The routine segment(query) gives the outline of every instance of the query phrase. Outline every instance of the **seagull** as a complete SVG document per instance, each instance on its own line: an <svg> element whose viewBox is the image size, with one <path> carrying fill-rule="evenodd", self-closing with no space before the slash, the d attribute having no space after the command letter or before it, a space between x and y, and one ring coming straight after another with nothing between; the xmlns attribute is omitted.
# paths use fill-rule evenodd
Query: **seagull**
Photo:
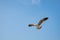
<svg viewBox="0 0 60 40"><path fill-rule="evenodd" d="M37 29L41 29L43 27L39 25L43 24L42 23L48 19L48 17L44 17L46 18L42 18L37 24L30 24L28 25L29 27L36 26Z"/></svg>

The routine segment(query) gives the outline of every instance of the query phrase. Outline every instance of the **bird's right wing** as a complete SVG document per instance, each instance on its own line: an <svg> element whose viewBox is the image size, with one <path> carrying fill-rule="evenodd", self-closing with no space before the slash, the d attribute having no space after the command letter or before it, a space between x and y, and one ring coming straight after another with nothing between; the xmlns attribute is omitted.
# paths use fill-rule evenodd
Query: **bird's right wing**
<svg viewBox="0 0 60 40"><path fill-rule="evenodd" d="M44 21L48 19L48 17L46 17L42 19L38 22L38 25L41 25Z"/></svg>
<svg viewBox="0 0 60 40"><path fill-rule="evenodd" d="M27 26L36 26L34 24L30 24Z"/></svg>

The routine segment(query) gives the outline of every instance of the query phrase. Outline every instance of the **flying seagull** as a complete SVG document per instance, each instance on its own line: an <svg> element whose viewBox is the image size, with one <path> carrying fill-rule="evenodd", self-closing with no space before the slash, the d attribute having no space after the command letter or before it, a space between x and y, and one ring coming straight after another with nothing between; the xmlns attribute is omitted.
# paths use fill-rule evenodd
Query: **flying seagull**
<svg viewBox="0 0 60 40"><path fill-rule="evenodd" d="M28 25L29 27L36 26L37 29L41 29L43 27L39 25L43 24L42 23L48 19L48 17L46 17L42 19L37 23L39 24L30 24Z"/></svg>

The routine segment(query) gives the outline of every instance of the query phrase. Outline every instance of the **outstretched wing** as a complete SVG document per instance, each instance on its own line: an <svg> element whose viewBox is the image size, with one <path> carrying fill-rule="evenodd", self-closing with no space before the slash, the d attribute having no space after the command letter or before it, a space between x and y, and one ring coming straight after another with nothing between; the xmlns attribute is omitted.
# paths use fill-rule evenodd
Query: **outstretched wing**
<svg viewBox="0 0 60 40"><path fill-rule="evenodd" d="M33 24L29 24L28 26L30 27L31 26L36 26Z"/></svg>
<svg viewBox="0 0 60 40"><path fill-rule="evenodd" d="M38 25L41 25L44 21L48 19L48 17L46 17L42 19L38 22Z"/></svg>

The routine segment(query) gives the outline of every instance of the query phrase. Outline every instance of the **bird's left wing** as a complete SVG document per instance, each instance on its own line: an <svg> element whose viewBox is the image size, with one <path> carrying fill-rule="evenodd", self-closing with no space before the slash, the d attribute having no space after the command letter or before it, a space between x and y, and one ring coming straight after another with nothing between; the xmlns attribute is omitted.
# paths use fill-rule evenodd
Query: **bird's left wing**
<svg viewBox="0 0 60 40"><path fill-rule="evenodd" d="M48 17L46 17L42 19L38 22L38 25L41 25L44 21L48 19Z"/></svg>

